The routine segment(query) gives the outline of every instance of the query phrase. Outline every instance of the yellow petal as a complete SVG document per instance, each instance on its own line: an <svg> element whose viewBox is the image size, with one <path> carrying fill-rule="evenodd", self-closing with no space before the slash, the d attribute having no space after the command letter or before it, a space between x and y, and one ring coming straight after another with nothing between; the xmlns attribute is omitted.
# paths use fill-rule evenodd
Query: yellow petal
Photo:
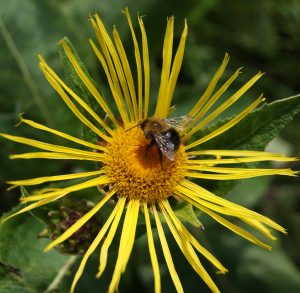
<svg viewBox="0 0 300 293"><path fill-rule="evenodd" d="M189 113L188 116L193 117L197 114L197 112L203 108L205 104L209 99L210 96L214 90L228 63L229 59L229 55L226 53L224 57L223 61L221 65L211 80L204 93L202 96L193 108Z"/></svg>
<svg viewBox="0 0 300 293"><path fill-rule="evenodd" d="M176 216L171 207L168 201L164 201L163 204L174 224L175 225L178 232L182 234L181 236L185 238L185 241L189 241L202 255L206 258L218 269L220 273L225 273L228 271L211 253L202 246L200 244L190 233L187 229Z"/></svg>
<svg viewBox="0 0 300 293"><path fill-rule="evenodd" d="M154 275L155 293L160 293L161 291L161 287L160 272L154 243L152 230L150 220L148 208L146 203L143 203L146 226L148 243L149 251Z"/></svg>
<svg viewBox="0 0 300 293"><path fill-rule="evenodd" d="M199 120L201 118L210 110L212 106L216 104L216 103L223 94L238 76L240 73L240 71L242 69L238 69L220 88L212 97L208 99L206 103L198 110L197 114L193 117L193 121L187 125L184 132L187 132L187 130L191 129ZM184 139L188 139L194 132L194 128L189 132L188 136L187 134L184 135Z"/></svg>
<svg viewBox="0 0 300 293"><path fill-rule="evenodd" d="M125 8L124 12L126 16L130 29L133 42L134 46L135 57L137 70L137 74L138 92L138 119L140 120L142 119L143 99L143 86L142 69L142 65L139 47L134 30L128 8Z"/></svg>
<svg viewBox="0 0 300 293"><path fill-rule="evenodd" d="M30 139L23 137L10 135L2 133L0 133L1 136L12 141L13 141L27 145L41 149L46 150L53 152L57 152L69 154L98 157L99 159L103 159L104 155L102 154L93 152L85 151L73 148L47 143L36 140Z"/></svg>
<svg viewBox="0 0 300 293"><path fill-rule="evenodd" d="M122 92L125 98L126 103L128 108L131 119L134 119L132 101L130 95L129 88L127 82L126 76L124 72L123 65L121 61L117 51L120 48L117 48L119 44L117 42L115 47L111 39L107 33L102 22L101 23L101 27L100 29L105 42L108 50L112 59L113 64L116 71L116 76L118 79L119 85L121 86ZM114 28L113 36L114 35L116 34L116 28Z"/></svg>
<svg viewBox="0 0 300 293"><path fill-rule="evenodd" d="M248 218L246 217L250 215L248 214L246 214L243 209L238 209L226 207L221 206L204 200L200 198L195 196L194 193L191 192L186 189L179 187L176 189L179 191L190 198L194 201L205 207L209 209L226 215L231 216L237 217L241 219Z"/></svg>
<svg viewBox="0 0 300 293"><path fill-rule="evenodd" d="M14 185L14 187L20 186L24 186L41 184L47 182L55 181L68 180L98 175L103 173L105 171L101 170L97 170L99 171L85 172L62 175L51 176L47 176L30 179L21 180L13 181L9 181L6 183L13 185Z"/></svg>
<svg viewBox="0 0 300 293"><path fill-rule="evenodd" d="M189 137L196 132L201 129L217 117L228 108L232 105L254 84L263 74L259 72L258 74L257 74L251 79L234 94L223 103L215 110L210 114L206 117L189 132L188 132L186 136ZM201 117L197 118L199 117L195 118L198 119Z"/></svg>
<svg viewBox="0 0 300 293"><path fill-rule="evenodd" d="M242 218L244 219L240 219L250 226L254 227L256 229L266 236L267 237L274 241L274 240L278 239L272 235L269 229L265 227L262 223L255 219L246 218Z"/></svg>
<svg viewBox="0 0 300 293"><path fill-rule="evenodd" d="M108 116L115 125L117 125L117 122L112 111L110 109L105 101L97 90L93 83L84 72L81 67L76 58L69 47L68 46L64 39L60 41L60 42L73 67L83 83L84 83L87 88L91 93L102 108L107 114Z"/></svg>
<svg viewBox="0 0 300 293"><path fill-rule="evenodd" d="M104 184L106 184L110 183L110 179L104 176L100 176L100 177L85 181L81 183L70 186L59 190L46 193L38 194L33 195L24 197L21 198L22 202L26 202L39 200L42 199L51 197L56 196L61 192L68 194L72 192L92 187Z"/></svg>
<svg viewBox="0 0 300 293"><path fill-rule="evenodd" d="M128 261L133 247L134 242L138 216L140 203L139 200L130 200L128 204L121 235L117 261L115 267L112 279L109 288L108 292L114 292L116 291L122 274L125 270Z"/></svg>
<svg viewBox="0 0 300 293"><path fill-rule="evenodd" d="M118 209L115 216L109 231L103 244L101 247L99 263L99 267L98 272L96 277L99 278L102 274L105 269L107 262L108 250L115 236L115 234L119 225L120 220L123 212L126 200L126 199L127 198L123 197L118 200Z"/></svg>
<svg viewBox="0 0 300 293"><path fill-rule="evenodd" d="M41 200L37 202L31 204L22 209L17 212L13 213L13 214L6 217L0 220L0 224L1 224L14 217L18 215L29 211L38 207L42 206L46 204L57 200L66 195L64 194L66 193L62 193L57 196Z"/></svg>
<svg viewBox="0 0 300 293"><path fill-rule="evenodd" d="M181 197L190 203L198 208L202 211L210 216L218 222L232 231L237 234L251 242L262 247L266 249L271 250L271 246L268 245L264 243L258 239L250 233L244 229L232 223L208 209L201 205L197 202L188 197L188 196L181 194Z"/></svg>
<svg viewBox="0 0 300 293"><path fill-rule="evenodd" d="M129 224L130 229L128 234L127 243L128 244L124 245L126 248L124 256L123 254L122 263L122 273L124 273L134 244L135 236L137 226L138 214L139 216L140 201L138 200L133 200L132 209L131 215L128 215L128 216L130 220L130 226Z"/></svg>
<svg viewBox="0 0 300 293"><path fill-rule="evenodd" d="M187 162L188 166L188 169L200 170L201 166L209 165L226 164L232 164L247 163L252 162L273 161L280 161L284 162L295 161L298 159L294 158L282 157L270 156L264 155L266 156L250 157L241 157L226 159L222 159L194 160L189 159Z"/></svg>
<svg viewBox="0 0 300 293"><path fill-rule="evenodd" d="M268 157L272 157L272 160L277 158L280 159L280 158L285 159L288 161L290 159L292 160L296 160L296 158L288 158L281 154L276 154L268 152L260 151L239 150L198 150L196 151L188 151L187 154L191 156L204 155L222 156L237 157L259 157L259 156L263 157L267 156Z"/></svg>
<svg viewBox="0 0 300 293"><path fill-rule="evenodd" d="M275 169L250 168L237 168L239 167L233 168L226 167L204 166L194 166L196 167L198 171L207 172L217 173L226 174L245 174L258 173L265 174L269 173L273 176L273 172L278 172L280 175L282 170L282 174L290 173L291 169Z"/></svg>
<svg viewBox="0 0 300 293"><path fill-rule="evenodd" d="M181 68L184 52L187 35L187 28L188 30L186 19L185 21L184 30L183 30L179 45L173 61L172 68L168 82L167 87L163 101L162 106L162 117L164 118L168 116L170 107L178 76Z"/></svg>
<svg viewBox="0 0 300 293"><path fill-rule="evenodd" d="M142 36L142 43L143 57L144 77L144 103L143 118L147 118L148 116L149 105L150 89L150 66L149 57L148 44L146 32L143 22L142 17L139 16L138 18L141 32Z"/></svg>
<svg viewBox="0 0 300 293"><path fill-rule="evenodd" d="M109 86L117 107L118 111L119 112L123 122L125 124L129 123L129 121L127 113L126 105L122 97L123 97L122 94L118 79L108 52L106 54L106 60L105 58L101 53L97 47L92 40L89 40L90 43L94 52L98 59L106 75ZM105 46L106 45L104 43L103 46ZM107 51L107 47L106 49L105 51Z"/></svg>
<svg viewBox="0 0 300 293"><path fill-rule="evenodd" d="M109 67L106 71L107 78L112 80L112 83L110 83L110 87L120 114L124 123L128 123L128 117L125 103L123 97L117 72L115 68L115 64L114 60L118 57L115 51L111 40L100 17L96 13L95 20L91 18L91 22L105 58L105 60L98 49L95 52L98 58L101 57L99 60L104 68L104 66ZM95 46L93 49L97 48Z"/></svg>
<svg viewBox="0 0 300 293"><path fill-rule="evenodd" d="M116 89L119 95L121 95L121 90L124 95L130 114L133 114L133 110L129 90L125 74L122 65L123 65L120 59L117 50L118 43L115 47L109 35L106 30L101 18L97 14L96 19L97 23L96 30L99 30L98 37L102 38L101 43L100 43L103 49L105 46L105 54L106 58L111 57L110 61L106 60L112 64L113 64L115 71L112 76L113 76L114 83L117 87ZM114 35L116 31L114 28ZM107 54L109 51L109 55Z"/></svg>
<svg viewBox="0 0 300 293"><path fill-rule="evenodd" d="M190 264L196 272L203 280L209 287L213 292L220 292L219 290L207 272L202 265L198 257L189 241L185 241L188 240L181 237L184 236L178 232L172 222L164 208L163 202L159 204L159 205L162 212L165 218L169 228L174 238L182 252Z"/></svg>
<svg viewBox="0 0 300 293"><path fill-rule="evenodd" d="M94 149L101 151L105 151L106 148L102 146L85 141L86 140L79 139L75 137L65 133L53 129L38 123L31 120L28 120L21 117L20 121L21 123L25 123L29 125L34 128L49 132L66 139L81 145L85 146L89 148Z"/></svg>
<svg viewBox="0 0 300 293"><path fill-rule="evenodd" d="M266 249L271 250L271 246L268 245L264 243L255 237L250 233L244 229L237 226L238 225L233 224L222 217L213 212L208 209L204 208L204 207L197 204L195 204L196 206L204 212L206 213L217 221L221 224L242 237L253 243ZM193 204L191 201L190 202Z"/></svg>
<svg viewBox="0 0 300 293"><path fill-rule="evenodd" d="M247 169L240 171L237 170L236 172L229 170L224 170L229 168L222 168L215 170L215 172L223 173L227 172L229 174L211 174L192 172L187 172L184 174L188 177L204 179L215 180L235 180L248 178L252 178L261 176L280 175L291 176L295 176L299 173L290 169L265 169L267 170L261 169L251 170L247 171ZM194 168L200 171L203 171L204 168L196 166ZM191 169L193 168L188 168Z"/></svg>
<svg viewBox="0 0 300 293"><path fill-rule="evenodd" d="M119 35L116 29L113 30L113 35L116 46L123 68L126 79L129 89L131 99L131 103L133 106L133 113L129 113L132 115L130 116L134 118L133 120L136 121L138 120L138 110L136 94L135 89L135 85L132 74L130 66L123 44Z"/></svg>
<svg viewBox="0 0 300 293"><path fill-rule="evenodd" d="M163 63L162 67L160 84L159 91L156 108L155 111L155 116L164 118L163 114L165 110L164 105L164 100L167 95L167 92L172 60L173 41L174 23L174 18L172 15L167 21L166 33L165 34L163 49Z"/></svg>
<svg viewBox="0 0 300 293"><path fill-rule="evenodd" d="M190 181L186 180L181 182L181 186L188 188L189 189L181 190L179 185L177 188L180 192L187 195L194 199L195 198L201 198L206 201L226 207L229 210L237 211L241 211L245 218L255 219L283 233L286 233L284 228L276 223L270 219L260 214L236 204L223 198L217 196L198 185Z"/></svg>
<svg viewBox="0 0 300 293"><path fill-rule="evenodd" d="M43 57L39 55L40 64L39 65L46 77L51 77L49 81L52 81L55 86L54 88L60 93L62 89L68 93L87 113L91 115L91 117L101 125L108 133L112 134L112 130L110 128L97 114L85 101L81 98L69 87L61 80L55 72L51 69L43 58ZM66 101L68 101L68 97L66 97L60 96ZM61 40L61 43L65 44L65 42Z"/></svg>
<svg viewBox="0 0 300 293"><path fill-rule="evenodd" d="M221 134L229 129L235 125L248 115L248 114L260 104L264 101L264 99L262 95L256 100L256 101L252 103L244 110L228 122L209 134L205 136L186 146L185 149L187 150L194 147L199 145Z"/></svg>
<svg viewBox="0 0 300 293"><path fill-rule="evenodd" d="M45 152L30 152L32 153L27 153L11 155L8 157L11 159L35 159L39 158L46 159L50 159L77 160L84 160L98 162L103 162L103 159L95 156L80 155L80 154L75 155L63 153Z"/></svg>
<svg viewBox="0 0 300 293"><path fill-rule="evenodd" d="M86 116L81 113L78 108L71 100L57 80L51 74L52 70L47 66L43 63L40 63L40 67L45 77L48 81L61 97L66 104L79 120L92 130L97 135L104 140L107 141L109 140L109 137L106 135L97 127L90 121L86 118ZM78 103L80 100L78 96L74 93L72 96L73 98L77 99ZM101 125L104 127L105 123Z"/></svg>
<svg viewBox="0 0 300 293"><path fill-rule="evenodd" d="M178 293L182 293L184 292L179 278L175 268L174 265L170 251L166 240L162 226L156 209L154 205L153 206L153 210L158 233L162 248L165 259L171 276L173 282Z"/></svg>
<svg viewBox="0 0 300 293"><path fill-rule="evenodd" d="M78 268L74 278L72 284L70 291L72 293L74 292L76 285L78 282L84 270L87 261L90 256L95 250L98 246L100 242L103 238L104 237L116 214L119 209L120 203L119 204L120 200L118 202L108 218L103 226L90 246L84 255Z"/></svg>

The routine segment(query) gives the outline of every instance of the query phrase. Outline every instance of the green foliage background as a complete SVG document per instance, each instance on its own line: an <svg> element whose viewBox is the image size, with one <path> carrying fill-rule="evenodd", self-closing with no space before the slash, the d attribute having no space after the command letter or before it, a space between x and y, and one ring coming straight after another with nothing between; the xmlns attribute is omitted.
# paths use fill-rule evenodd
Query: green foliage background
<svg viewBox="0 0 300 293"><path fill-rule="evenodd" d="M46 0L12 0L0 3L0 131L59 143L56 138L23 126L15 127L20 112L25 112L25 117L48 125L60 130L79 136L83 129L43 77L37 65L37 54L41 53L47 61L61 76L65 77L56 44L63 36L68 36L94 79L99 84L104 94L108 93L99 65L88 43L88 37L94 38L88 19L89 14L98 11L109 29L115 24L123 38L126 47L131 48L130 34L121 11L125 6L129 6L132 16L138 13L146 16L144 20L149 40L152 76L151 97L155 97L160 76L161 54L166 17L173 14L176 22L176 35L180 36L185 16L188 20L189 34L184 62L175 95L175 103L180 114L185 113L202 93L227 51L231 56L227 77L238 67L244 67L244 73L232 87L233 92L259 70L265 71L266 75L247 96L250 100L263 92L269 102L288 97L300 92L300 37L300 2L296 0L263 0L247 1L214 0L168 1L148 0L144 1ZM205 226L205 236L195 228L194 232L200 239L224 264L231 271L225 276L214 275L217 284L223 292L300 292L300 244L299 227L300 187L298 178L273 177L247 180L235 187L226 197L247 207L259 211L275 220L288 229L288 236L279 235L271 253L256 247L221 227L208 218L201 219ZM54 251L46 254L41 251L48 241L35 238L43 228L42 224L28 214L8 223L0 232L0 293L13 292L43 292L53 280L61 267L69 258ZM7 193L5 180L31 178L38 176L67 173L86 166L77 163L46 160L42 161L9 161L8 154L26 152L28 148L1 139L0 144L0 212L4 213L17 203L20 193L17 189ZM151 267L145 250L146 240L143 236L137 243L126 273L121 282L121 293L136 290L153 292ZM273 151L284 152L290 155L299 156L300 137L300 119L299 114L281 133L280 137L273 141L270 147ZM110 268L100 281L94 278L98 260L95 256L90 262L78 287L78 292L105 292L114 261L110 261ZM180 254L169 236L178 270L186 292L208 291ZM162 261L163 292L175 292L167 271ZM75 269L75 264L70 275L65 277L59 285L59 292L67 292ZM233 111L244 107L245 97ZM289 167L299 170L299 164L295 163ZM235 112L228 112L229 117ZM239 133L243 138L246 133ZM163 260L161 251L159 257Z"/></svg>

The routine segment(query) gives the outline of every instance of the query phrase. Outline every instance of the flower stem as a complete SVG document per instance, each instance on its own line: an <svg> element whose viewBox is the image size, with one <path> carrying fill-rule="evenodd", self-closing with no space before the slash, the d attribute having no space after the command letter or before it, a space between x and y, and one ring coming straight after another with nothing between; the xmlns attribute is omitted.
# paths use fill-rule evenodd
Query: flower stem
<svg viewBox="0 0 300 293"><path fill-rule="evenodd" d="M68 274L70 269L79 256L76 255L74 255L69 257L61 269L60 269L55 277L48 287L44 292L45 293L55 292L53 291L56 289L58 289L59 285L65 276L66 275Z"/></svg>

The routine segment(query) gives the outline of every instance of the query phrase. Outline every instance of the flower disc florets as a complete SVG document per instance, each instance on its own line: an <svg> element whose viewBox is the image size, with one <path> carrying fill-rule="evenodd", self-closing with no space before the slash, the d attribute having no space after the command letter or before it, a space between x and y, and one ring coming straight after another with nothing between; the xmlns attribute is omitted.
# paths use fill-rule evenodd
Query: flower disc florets
<svg viewBox="0 0 300 293"><path fill-rule="evenodd" d="M184 179L184 174L186 163L186 156L182 146L176 151L175 160L170 161L160 154L156 144L148 148L149 140L145 138L143 131L138 126L128 131L120 130L116 130L111 142L107 145L107 149L105 165L105 172L112 182L114 187L118 192L121 197L126 197L129 199L137 199L149 203L153 203L161 201L170 196L178 183Z"/></svg>

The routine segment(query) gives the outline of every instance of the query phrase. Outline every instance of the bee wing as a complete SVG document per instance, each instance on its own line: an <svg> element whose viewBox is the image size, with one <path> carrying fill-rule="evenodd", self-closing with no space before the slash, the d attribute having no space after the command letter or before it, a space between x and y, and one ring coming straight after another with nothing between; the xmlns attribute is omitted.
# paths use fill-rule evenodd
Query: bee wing
<svg viewBox="0 0 300 293"><path fill-rule="evenodd" d="M175 145L173 142L166 138L164 134L160 134L156 133L155 132L154 137L159 149L166 158L170 161L174 161L175 151L176 146Z"/></svg>
<svg viewBox="0 0 300 293"><path fill-rule="evenodd" d="M179 132L184 130L185 126L189 124L193 119L192 117L185 115L187 116L182 116L171 118L164 119L164 122L169 126L174 128L179 131Z"/></svg>

